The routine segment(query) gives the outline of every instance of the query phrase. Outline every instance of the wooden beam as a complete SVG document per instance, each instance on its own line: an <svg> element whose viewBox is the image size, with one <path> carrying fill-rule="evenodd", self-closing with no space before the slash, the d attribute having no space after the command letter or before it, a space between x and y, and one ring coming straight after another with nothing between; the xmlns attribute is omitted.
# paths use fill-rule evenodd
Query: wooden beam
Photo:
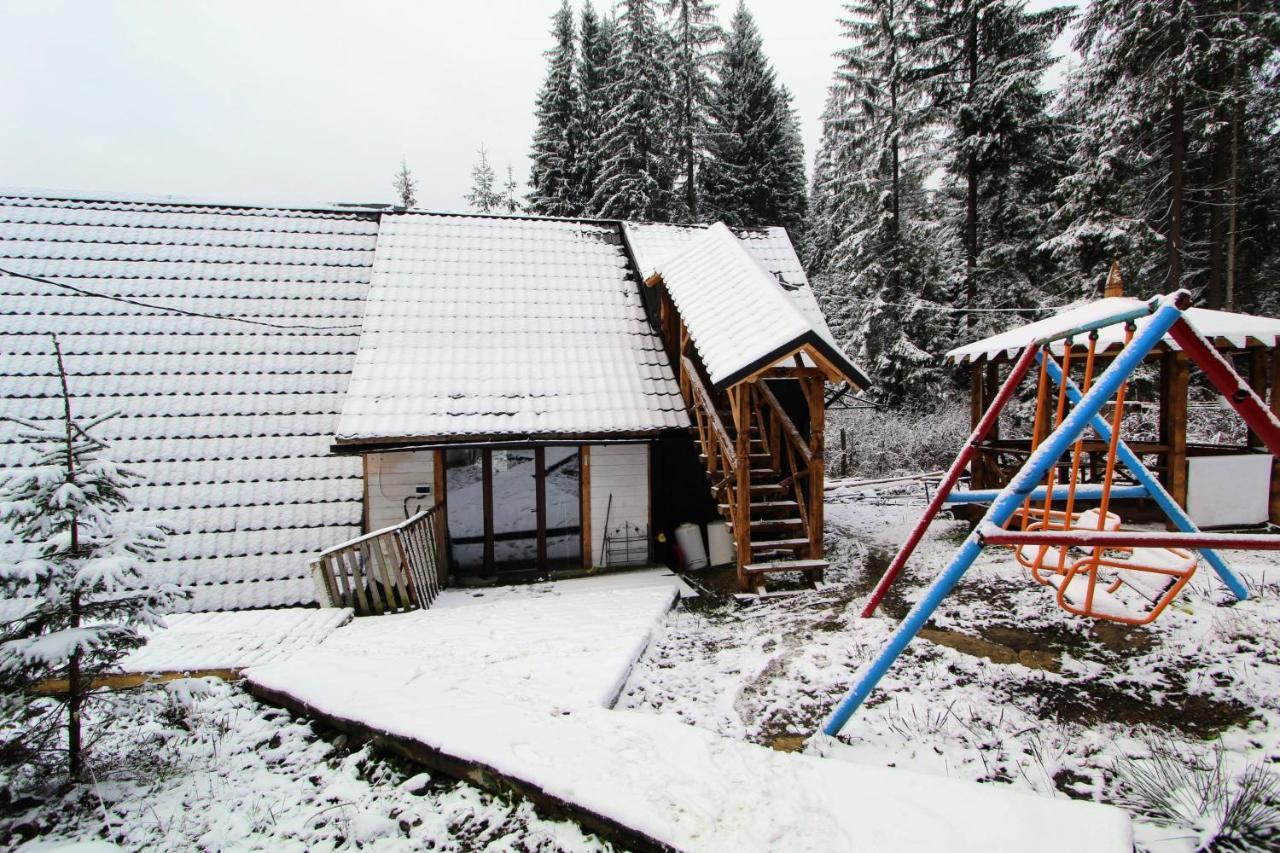
<svg viewBox="0 0 1280 853"><path fill-rule="evenodd" d="M447 474L446 451L437 448L433 453L433 472L435 504L440 507L436 533L437 561L440 586L445 587L450 571L448 541L447 502Z"/></svg>
<svg viewBox="0 0 1280 853"><path fill-rule="evenodd" d="M983 379L983 365L975 360L970 366L970 400L971 432L976 430L986 409L985 396L985 387ZM984 455L979 453L974 455L970 463L971 489L985 489L991 486L987 479L986 474L987 467Z"/></svg>
<svg viewBox="0 0 1280 853"><path fill-rule="evenodd" d="M540 570L545 570L547 566L546 507L545 482L546 477L545 456L545 450L541 447L534 448L535 460L536 528L537 532L535 563Z"/></svg>
<svg viewBox="0 0 1280 853"><path fill-rule="evenodd" d="M1249 350L1248 357L1249 366L1248 375L1249 385L1262 401L1267 401L1268 397L1269 372L1268 355L1266 350L1259 348ZM1247 442L1249 446L1262 448L1264 444L1260 436L1249 428Z"/></svg>
<svg viewBox="0 0 1280 853"><path fill-rule="evenodd" d="M1270 396L1269 405L1272 413L1280 417L1280 349L1275 349L1271 351L1270 380ZM1280 525L1280 458L1273 457L1271 479L1269 514L1271 523Z"/></svg>
<svg viewBox="0 0 1280 853"><path fill-rule="evenodd" d="M1189 364L1186 355L1181 352L1173 352L1168 363L1168 377L1162 391L1169 395L1168 408L1167 437L1163 436L1161 443L1170 447L1166 464L1168 468L1168 489L1172 497L1185 509L1187 498L1187 427L1189 396Z"/></svg>
<svg viewBox="0 0 1280 853"><path fill-rule="evenodd" d="M493 486L492 467L492 450L488 448L483 448L481 456L482 466L482 508L484 541L483 548L483 570L486 574L495 571L494 548Z"/></svg>
<svg viewBox="0 0 1280 853"><path fill-rule="evenodd" d="M823 556L824 499L824 473L825 411L823 405L824 391L823 380L815 379L802 380L810 385L809 403L810 435L807 487L809 491L809 511L807 520L809 528L809 559L821 560Z"/></svg>
<svg viewBox="0 0 1280 853"><path fill-rule="evenodd" d="M180 679L214 677L226 681L238 681L241 677L240 669L225 668L182 671L168 671L145 673L123 673L104 676L94 679L90 689L122 690L164 683ZM46 679L32 686L32 692L38 695L54 695L66 693L69 685L67 679Z"/></svg>
<svg viewBox="0 0 1280 853"><path fill-rule="evenodd" d="M590 445L581 445L579 449L580 497L580 525L581 553L582 569L588 570L594 567L592 548L592 534L590 449Z"/></svg>
<svg viewBox="0 0 1280 853"><path fill-rule="evenodd" d="M737 575L740 589L748 592L750 580L744 569L751 561L750 508L750 484L751 480L749 446L750 419L749 398L754 389L750 383L742 383L728 390L731 411L735 427L735 468L736 480L732 503L732 510L734 521L734 536L737 554Z"/></svg>

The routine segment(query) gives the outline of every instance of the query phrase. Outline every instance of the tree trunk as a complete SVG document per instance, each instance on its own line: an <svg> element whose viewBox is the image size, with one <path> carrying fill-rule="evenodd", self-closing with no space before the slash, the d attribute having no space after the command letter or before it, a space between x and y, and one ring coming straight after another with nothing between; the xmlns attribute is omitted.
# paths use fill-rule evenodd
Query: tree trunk
<svg viewBox="0 0 1280 853"><path fill-rule="evenodd" d="M1171 95L1171 146L1170 161L1171 191L1168 234L1168 268L1166 291L1180 289L1183 276L1182 259L1183 249L1185 131L1185 100L1180 81L1174 79ZM1181 13L1181 1L1174 5L1174 22L1172 30L1173 55L1178 56L1183 52L1182 45L1183 38L1178 18Z"/></svg>
<svg viewBox="0 0 1280 853"><path fill-rule="evenodd" d="M1223 308L1228 311L1235 311L1235 268L1238 219L1240 130L1242 122L1242 100L1239 88L1239 80L1240 60L1237 54L1232 69L1232 114L1231 118L1227 237ZM1240 15L1241 3L1237 0L1236 11ZM1280 391L1274 388L1271 392L1274 398Z"/></svg>
<svg viewBox="0 0 1280 853"><path fill-rule="evenodd" d="M81 653L77 650L71 653L68 663L68 771L72 781L78 781L81 775L82 754L81 727L81 709L85 692L81 676ZM58 368L64 407L65 449L65 461L68 483L75 479L75 429L65 365L57 335L51 335ZM79 591L72 589L70 601L70 627L77 628L81 626L81 605ZM74 560L79 552L78 521L73 514L70 524L68 554Z"/></svg>
<svg viewBox="0 0 1280 853"><path fill-rule="evenodd" d="M978 66L978 12L975 4L970 3L967 35L968 93L967 101L970 107L964 125L966 144L966 182L965 235L965 278L966 308L971 309L975 307L977 296L976 270L978 257L978 171L977 160L971 141L976 130L972 115L977 86ZM971 331L976 323L975 314L971 312L965 315L965 327Z"/></svg>

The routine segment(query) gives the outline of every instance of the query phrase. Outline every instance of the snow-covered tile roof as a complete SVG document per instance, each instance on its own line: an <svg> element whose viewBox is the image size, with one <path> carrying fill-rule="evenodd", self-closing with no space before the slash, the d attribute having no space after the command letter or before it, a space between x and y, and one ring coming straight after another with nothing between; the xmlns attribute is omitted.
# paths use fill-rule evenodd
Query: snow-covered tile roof
<svg viewBox="0 0 1280 853"><path fill-rule="evenodd" d="M816 318L804 312L801 302L789 295L779 282L726 226L718 223L697 234L679 254L657 261L655 267L686 326L713 385L724 388L806 345L816 349L859 389L870 385L865 376L840 349L833 344L819 312Z"/></svg>
<svg viewBox="0 0 1280 853"><path fill-rule="evenodd" d="M118 458L131 462L149 481L134 491L140 513L167 518L179 531L150 571L154 579L192 588L191 610L287 605L315 600L307 562L317 550L360 532L363 484L358 460L330 455L329 447L356 350L378 226L376 213L0 196L0 267L66 284L82 292L0 275L0 413L38 419L54 418L59 408L49 332L58 333L66 358L76 411L84 416L121 412L97 430ZM0 469L22 465L30 450L14 443L14 425L0 421ZM20 549L0 530L0 560ZM256 324L177 313L166 309L252 319Z"/></svg>
<svg viewBox="0 0 1280 853"><path fill-rule="evenodd" d="M814 328L834 347L839 348L831 332L786 230L776 226L732 229L736 236L793 300ZM662 262L681 253L706 230L707 226L673 224L628 222L623 225L627 241L643 279L657 273Z"/></svg>
<svg viewBox="0 0 1280 853"><path fill-rule="evenodd" d="M952 350L946 354L947 359L960 364L1005 356L1012 357L1034 341L1058 337L1070 332L1089 327L1129 311L1142 310L1147 303L1134 297L1108 297L1068 308L1050 317L1012 329ZM1252 343L1272 348L1280 344L1280 319L1270 318L1199 308L1190 308L1184 312L1185 319L1204 337L1220 346L1244 348ZM1123 323L1115 323L1099 329L1098 352L1123 346L1125 335ZM1180 347L1166 335L1161 346L1176 350ZM1063 347L1062 340L1050 345L1051 352L1061 354ZM1135 321L1139 330L1149 321L1150 317L1142 317ZM1076 343L1083 344L1086 336L1078 334Z"/></svg>
<svg viewBox="0 0 1280 853"><path fill-rule="evenodd" d="M338 442L356 444L488 436L577 436L651 432L689 425L662 343L647 322L635 279L629 273L618 226L604 223L407 213L383 215L361 343L336 435Z"/></svg>

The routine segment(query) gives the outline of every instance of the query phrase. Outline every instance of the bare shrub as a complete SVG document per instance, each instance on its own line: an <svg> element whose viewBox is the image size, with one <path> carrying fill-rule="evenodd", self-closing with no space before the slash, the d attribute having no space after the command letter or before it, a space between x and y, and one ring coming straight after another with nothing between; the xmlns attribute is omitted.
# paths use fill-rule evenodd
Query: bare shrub
<svg viewBox="0 0 1280 853"><path fill-rule="evenodd" d="M829 424L826 431L828 470L831 475L864 478L887 477L945 468L949 466L970 432L968 405L953 400L940 402L932 409L832 411L828 412ZM845 462L841 458L841 429L845 434Z"/></svg>
<svg viewBox="0 0 1280 853"><path fill-rule="evenodd" d="M1145 739L1148 756L1122 758L1114 764L1121 800L1127 807L1161 825L1183 828L1192 835L1198 850L1237 850L1269 849L1280 840L1280 778L1259 762L1235 773L1229 766L1221 743L1204 750L1169 740L1166 734L1152 734Z"/></svg>

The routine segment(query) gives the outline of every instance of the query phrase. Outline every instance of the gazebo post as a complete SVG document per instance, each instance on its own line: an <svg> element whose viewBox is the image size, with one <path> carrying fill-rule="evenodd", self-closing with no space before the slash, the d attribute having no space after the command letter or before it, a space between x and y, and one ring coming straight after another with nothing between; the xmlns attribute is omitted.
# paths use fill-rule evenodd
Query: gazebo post
<svg viewBox="0 0 1280 853"><path fill-rule="evenodd" d="M982 417L987 405L984 396L983 367L980 361L975 359L970 368L971 431L975 430ZM970 467L971 483L970 488L977 489L985 489L993 484L987 484L985 474L986 468L984 455L980 451L974 454Z"/></svg>
<svg viewBox="0 0 1280 853"><path fill-rule="evenodd" d="M1280 348L1271 349L1270 388L1270 396L1269 405L1271 412L1280 417ZM1269 518L1272 524L1280 524L1280 459L1272 459L1269 511Z"/></svg>
<svg viewBox="0 0 1280 853"><path fill-rule="evenodd" d="M1189 366L1186 356L1182 352L1170 351L1161 356L1160 383L1160 443L1168 448L1165 455L1166 467L1163 477L1164 485L1175 500L1185 509L1187 494L1187 443L1186 439L1189 396Z"/></svg>

